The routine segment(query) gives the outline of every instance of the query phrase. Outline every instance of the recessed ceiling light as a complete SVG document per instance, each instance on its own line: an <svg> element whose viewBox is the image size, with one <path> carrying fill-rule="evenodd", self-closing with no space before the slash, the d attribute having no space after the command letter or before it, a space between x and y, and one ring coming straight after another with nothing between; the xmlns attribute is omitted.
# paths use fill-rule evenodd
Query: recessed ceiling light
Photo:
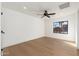
<svg viewBox="0 0 79 59"><path fill-rule="evenodd" d="M24 6L24 9L26 9L28 8Z"/></svg>

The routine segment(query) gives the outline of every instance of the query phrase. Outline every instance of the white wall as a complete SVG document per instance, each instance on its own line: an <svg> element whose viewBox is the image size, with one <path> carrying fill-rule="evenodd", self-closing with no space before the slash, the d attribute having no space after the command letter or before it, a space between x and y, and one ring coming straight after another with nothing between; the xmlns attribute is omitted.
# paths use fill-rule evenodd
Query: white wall
<svg viewBox="0 0 79 59"><path fill-rule="evenodd" d="M3 45L2 43L2 48L16 44L31 40L32 39L34 39L44 36L44 20L38 18L32 17L34 16L29 16L29 15L14 11L9 9L4 9L3 7L4 16L3 14L2 22L1 26L2 24L2 30L6 31L4 32L6 33L2 35L3 39L2 38Z"/></svg>
<svg viewBox="0 0 79 59"><path fill-rule="evenodd" d="M77 16L77 12L73 12L75 13L72 13L64 17L56 18L52 18L48 20L45 21L45 26L46 24L45 28L46 26L46 30L45 33L46 31L46 36L54 38L62 39L71 41L75 41L76 39L76 32L75 34L76 30L76 24ZM61 34L53 33L53 22L60 21L65 21L68 20L68 34Z"/></svg>

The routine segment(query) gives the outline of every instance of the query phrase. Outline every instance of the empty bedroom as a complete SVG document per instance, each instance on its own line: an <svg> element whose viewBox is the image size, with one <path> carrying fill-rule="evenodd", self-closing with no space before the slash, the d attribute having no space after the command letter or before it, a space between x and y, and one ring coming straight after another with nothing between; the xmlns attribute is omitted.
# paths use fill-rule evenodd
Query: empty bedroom
<svg viewBox="0 0 79 59"><path fill-rule="evenodd" d="M4 56L79 56L79 30L78 32L79 28L79 2L0 2L1 6L1 55Z"/></svg>

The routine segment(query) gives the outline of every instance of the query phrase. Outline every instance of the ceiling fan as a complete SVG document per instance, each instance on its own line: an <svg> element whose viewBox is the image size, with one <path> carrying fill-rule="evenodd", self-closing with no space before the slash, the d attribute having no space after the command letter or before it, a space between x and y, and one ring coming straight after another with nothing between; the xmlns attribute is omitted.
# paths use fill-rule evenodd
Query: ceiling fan
<svg viewBox="0 0 79 59"><path fill-rule="evenodd" d="M49 18L50 18L50 15L55 15L57 13L49 13L47 12L49 11L45 10L42 17L41 18L45 17L45 16Z"/></svg>

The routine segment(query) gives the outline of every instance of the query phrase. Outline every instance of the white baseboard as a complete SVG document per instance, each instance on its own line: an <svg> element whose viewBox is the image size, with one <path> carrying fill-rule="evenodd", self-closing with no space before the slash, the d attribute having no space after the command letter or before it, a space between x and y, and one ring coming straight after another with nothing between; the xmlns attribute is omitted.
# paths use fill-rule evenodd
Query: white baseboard
<svg viewBox="0 0 79 59"><path fill-rule="evenodd" d="M19 44L25 42L32 40L37 39L41 37L44 37L46 35L43 34L39 35L27 38L22 41L23 40L15 42L5 45L2 47L1 46L2 49L7 47Z"/></svg>

